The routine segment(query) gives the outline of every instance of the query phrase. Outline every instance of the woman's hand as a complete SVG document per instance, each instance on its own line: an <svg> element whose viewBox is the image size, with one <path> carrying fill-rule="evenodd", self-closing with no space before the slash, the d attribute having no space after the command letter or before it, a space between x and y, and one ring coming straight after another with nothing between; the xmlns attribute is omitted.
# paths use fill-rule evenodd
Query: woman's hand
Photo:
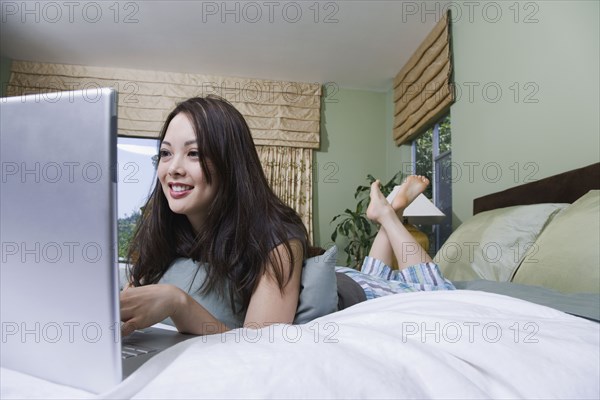
<svg viewBox="0 0 600 400"><path fill-rule="evenodd" d="M137 329L142 329L153 325L171 316L175 313L185 294L182 290L173 285L163 284L153 284L139 287L128 287L123 290L120 295L120 303L121 319L123 323L121 330L122 336L127 336Z"/></svg>

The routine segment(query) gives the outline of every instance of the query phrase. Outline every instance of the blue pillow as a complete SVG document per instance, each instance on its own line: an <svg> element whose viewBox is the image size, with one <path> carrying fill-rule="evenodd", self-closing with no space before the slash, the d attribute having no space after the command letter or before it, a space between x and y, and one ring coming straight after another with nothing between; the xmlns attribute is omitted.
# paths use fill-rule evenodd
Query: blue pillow
<svg viewBox="0 0 600 400"><path fill-rule="evenodd" d="M337 283L335 272L335 267L337 259L337 248L335 245L330 248L322 255L306 259L303 266L301 281L301 288L298 307L293 324L301 324L331 313L337 311L338 302Z"/></svg>

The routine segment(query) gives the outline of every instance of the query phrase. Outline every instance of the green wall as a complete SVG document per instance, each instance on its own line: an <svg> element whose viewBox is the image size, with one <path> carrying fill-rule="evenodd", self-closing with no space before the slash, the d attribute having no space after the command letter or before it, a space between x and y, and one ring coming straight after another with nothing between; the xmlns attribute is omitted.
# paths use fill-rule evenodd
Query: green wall
<svg viewBox="0 0 600 400"><path fill-rule="evenodd" d="M322 102L321 127L321 148L314 153L314 192L313 201L314 243L322 247L327 247L332 244L330 237L334 226L329 224L333 217L348 208L354 209L356 204L354 197L356 186L367 184L366 175L371 174L383 180L390 179L386 172L385 146L388 135L387 127L388 123L386 115L387 93L345 89L325 92ZM342 260L344 256L340 254L337 260Z"/></svg>
<svg viewBox="0 0 600 400"><path fill-rule="evenodd" d="M459 88L459 98L452 108L452 141L454 169L453 202L455 226L472 215L472 200L477 197L571 169L600 161L599 86L599 1L540 1L520 3L520 14L516 15L513 2L502 2L502 18L495 23L489 22L497 19L491 12L484 18L480 8L470 22L464 13L462 19L454 22L452 31L455 81Z"/></svg>
<svg viewBox="0 0 600 400"><path fill-rule="evenodd" d="M6 96L5 95L8 81L10 76L10 72L11 60L5 57L0 56L0 97Z"/></svg>

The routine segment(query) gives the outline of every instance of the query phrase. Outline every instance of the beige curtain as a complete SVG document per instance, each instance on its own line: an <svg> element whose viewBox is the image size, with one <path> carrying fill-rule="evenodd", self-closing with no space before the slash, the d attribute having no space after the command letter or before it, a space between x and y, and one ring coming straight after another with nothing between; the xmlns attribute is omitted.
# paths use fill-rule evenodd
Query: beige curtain
<svg viewBox="0 0 600 400"><path fill-rule="evenodd" d="M450 32L449 19L449 11L441 19L397 75L394 81L394 125L393 136L396 144L401 145L412 140L449 111L451 105L454 101L454 92L451 81L452 69Z"/></svg>
<svg viewBox="0 0 600 400"><path fill-rule="evenodd" d="M257 150L268 181L275 193L285 203L297 211L302 219L308 231L312 242L313 233L312 214L312 149L306 149L286 147L270 146L257 146Z"/></svg>
<svg viewBox="0 0 600 400"><path fill-rule="evenodd" d="M300 214L306 226L312 242L312 149L319 148L320 126L320 104L321 88L319 84L209 76L205 75L71 65L13 61L7 92L8 96L71 90L87 90L91 99L95 94L95 90L101 87L112 87L118 91L118 134L124 136L157 137L168 113L178 102L194 96L218 95L227 99L243 114L249 125L269 182L277 195Z"/></svg>

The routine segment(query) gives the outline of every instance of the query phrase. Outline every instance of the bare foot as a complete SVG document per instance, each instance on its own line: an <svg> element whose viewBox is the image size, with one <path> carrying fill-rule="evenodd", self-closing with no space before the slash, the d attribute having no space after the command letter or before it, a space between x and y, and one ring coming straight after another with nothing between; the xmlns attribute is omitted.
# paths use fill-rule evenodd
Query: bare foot
<svg viewBox="0 0 600 400"><path fill-rule="evenodd" d="M387 214L395 212L390 204L381 192L380 187L380 182L381 181L377 180L371 184L370 198L370 202L366 212L367 218L371 220L376 222L381 223L381 219Z"/></svg>
<svg viewBox="0 0 600 400"><path fill-rule="evenodd" d="M409 175L400 186L399 191L392 201L391 204L393 208L399 216L401 216L405 208L420 194L426 189L430 182L426 177L418 175Z"/></svg>

